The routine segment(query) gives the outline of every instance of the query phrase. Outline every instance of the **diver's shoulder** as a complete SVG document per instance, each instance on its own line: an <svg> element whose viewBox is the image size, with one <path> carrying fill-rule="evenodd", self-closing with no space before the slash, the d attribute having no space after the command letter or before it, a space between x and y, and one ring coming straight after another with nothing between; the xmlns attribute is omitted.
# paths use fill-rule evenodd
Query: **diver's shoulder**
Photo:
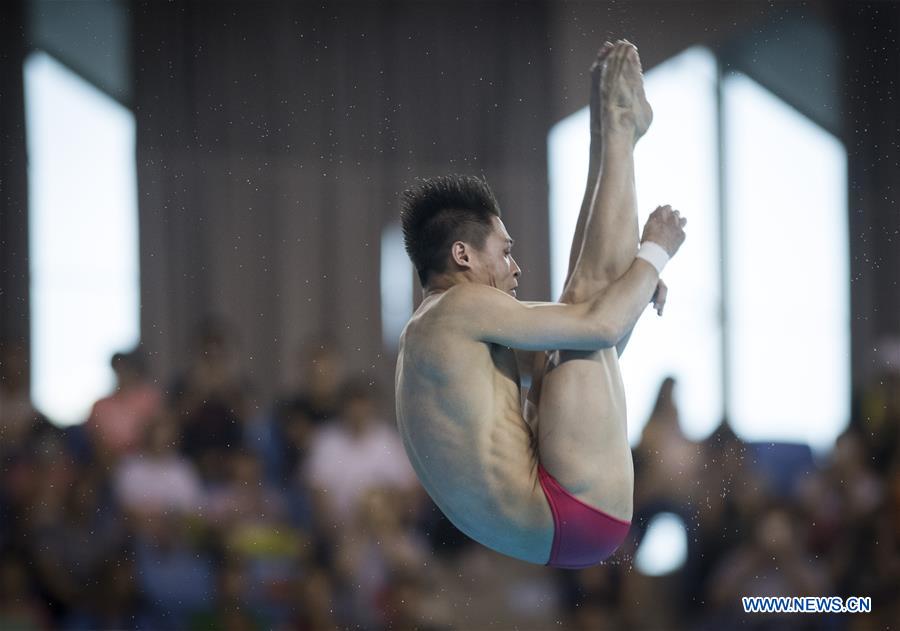
<svg viewBox="0 0 900 631"><path fill-rule="evenodd" d="M434 305L438 312L448 313L458 310L464 310L468 312L473 308L484 305L488 301L495 300L502 292L491 286L479 283L468 282L454 285L443 292L438 298L438 304Z"/></svg>
<svg viewBox="0 0 900 631"><path fill-rule="evenodd" d="M401 345L408 346L415 345L427 341L433 341L435 337L448 332L448 317L458 310L455 305L458 299L460 285L455 285L442 292L426 297L417 308L406 324L400 336Z"/></svg>

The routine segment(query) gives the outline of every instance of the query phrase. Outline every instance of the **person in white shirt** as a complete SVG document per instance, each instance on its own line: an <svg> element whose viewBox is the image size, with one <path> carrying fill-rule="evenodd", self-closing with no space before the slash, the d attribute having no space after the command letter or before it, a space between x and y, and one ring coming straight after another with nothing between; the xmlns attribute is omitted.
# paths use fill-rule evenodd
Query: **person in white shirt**
<svg viewBox="0 0 900 631"><path fill-rule="evenodd" d="M371 387L359 384L349 386L345 392L340 418L321 427L313 437L306 466L300 470L303 480L313 491L317 512L326 523L351 523L367 491L378 486L413 492L420 488L396 429L378 416L377 398Z"/></svg>
<svg viewBox="0 0 900 631"><path fill-rule="evenodd" d="M171 418L164 416L148 426L144 447L137 453L124 459L114 472L114 487L117 498L124 510L132 515L147 516L171 513L202 513L203 491L199 476L193 464L178 452L177 443L179 434L177 426Z"/></svg>

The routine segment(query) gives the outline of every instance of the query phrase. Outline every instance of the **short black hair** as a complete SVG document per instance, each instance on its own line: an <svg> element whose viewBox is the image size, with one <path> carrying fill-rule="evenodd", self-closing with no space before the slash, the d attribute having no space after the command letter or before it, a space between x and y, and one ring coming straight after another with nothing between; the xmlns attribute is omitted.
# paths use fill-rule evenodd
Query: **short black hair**
<svg viewBox="0 0 900 631"><path fill-rule="evenodd" d="M417 185L403 192L401 217L405 248L418 274L421 284L425 286L431 273L441 273L447 269L450 246L456 241L464 241L481 250L492 228L492 216L500 217L500 209L487 181L478 177L462 175L449 175L421 180Z"/></svg>

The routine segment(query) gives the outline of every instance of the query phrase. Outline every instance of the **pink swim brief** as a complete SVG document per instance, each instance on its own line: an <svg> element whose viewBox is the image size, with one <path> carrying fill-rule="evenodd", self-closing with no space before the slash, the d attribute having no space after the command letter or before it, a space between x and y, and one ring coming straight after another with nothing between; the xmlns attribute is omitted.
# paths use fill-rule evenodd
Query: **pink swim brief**
<svg viewBox="0 0 900 631"><path fill-rule="evenodd" d="M579 569L595 565L610 556L624 540L630 527L630 522L620 520L586 504L568 492L539 464L538 467L539 479L553 515L555 527L552 547L548 565L553 567L569 569Z"/></svg>

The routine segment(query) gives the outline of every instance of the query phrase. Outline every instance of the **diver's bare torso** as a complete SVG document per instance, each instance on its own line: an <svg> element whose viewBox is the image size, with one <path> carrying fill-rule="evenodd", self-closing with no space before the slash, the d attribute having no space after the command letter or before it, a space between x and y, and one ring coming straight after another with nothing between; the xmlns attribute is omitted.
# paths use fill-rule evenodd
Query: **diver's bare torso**
<svg viewBox="0 0 900 631"><path fill-rule="evenodd" d="M547 562L554 535L553 518L537 478L537 451L530 429L523 419L517 363L514 350L469 338L453 323L466 315L454 306L455 287L425 299L401 335L396 377L398 426L414 469L436 504L458 528L481 543L507 555L536 563Z"/></svg>

